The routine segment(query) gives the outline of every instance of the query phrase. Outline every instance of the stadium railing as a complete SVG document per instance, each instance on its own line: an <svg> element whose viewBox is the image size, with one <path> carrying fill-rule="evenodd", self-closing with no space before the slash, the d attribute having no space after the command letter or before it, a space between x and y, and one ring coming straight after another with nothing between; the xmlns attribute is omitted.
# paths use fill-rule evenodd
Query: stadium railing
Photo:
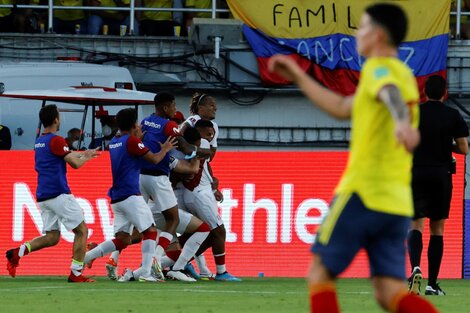
<svg viewBox="0 0 470 313"><path fill-rule="evenodd" d="M217 0L212 0L212 9L183 8L163 8L137 7L135 5L135 0L130 0L129 7L125 7L83 6L62 6L54 5L53 0L48 0L48 5L26 5L0 4L0 8L7 8L14 9L12 8L25 9L48 9L48 27L47 32L52 33L54 28L53 25L53 15L54 10L65 10L104 11L108 10L117 11L129 11L130 21L129 34L134 34L135 24L135 11L141 11L170 12L175 12L211 13L211 18L216 18L217 13L225 13L230 12L230 10L217 7Z"/></svg>

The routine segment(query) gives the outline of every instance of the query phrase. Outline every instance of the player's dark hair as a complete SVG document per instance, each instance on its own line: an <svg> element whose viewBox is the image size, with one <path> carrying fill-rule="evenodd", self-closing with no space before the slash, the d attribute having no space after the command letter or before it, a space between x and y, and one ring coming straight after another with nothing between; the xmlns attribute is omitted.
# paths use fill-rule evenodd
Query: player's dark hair
<svg viewBox="0 0 470 313"><path fill-rule="evenodd" d="M191 103L189 109L191 114L199 114L199 107L202 106L206 105L212 97L208 95L203 93L199 94L200 93L195 93L192 98Z"/></svg>
<svg viewBox="0 0 470 313"><path fill-rule="evenodd" d="M205 128L209 127L212 128L214 127L212 122L209 120L205 120L201 119L197 121L194 126L196 128Z"/></svg>
<svg viewBox="0 0 470 313"><path fill-rule="evenodd" d="M39 113L39 117L41 122L44 127L48 127L52 125L55 119L59 117L59 112L57 106L53 104L52 104L42 107Z"/></svg>
<svg viewBox="0 0 470 313"><path fill-rule="evenodd" d="M72 129L68 130L67 135L67 137L71 138L72 137L74 132L78 132L81 133L81 130L77 128L70 128Z"/></svg>
<svg viewBox="0 0 470 313"><path fill-rule="evenodd" d="M383 27L389 35L391 43L396 47L404 40L407 32L407 25L408 23L406 15L402 8L396 5L385 3L381 3L372 5L366 8L366 13L371 17L373 22Z"/></svg>
<svg viewBox="0 0 470 313"><path fill-rule="evenodd" d="M160 92L156 94L154 98L154 102L155 108L161 107L169 104L173 101L175 100L175 96L167 92Z"/></svg>
<svg viewBox="0 0 470 313"><path fill-rule="evenodd" d="M185 131L183 137L189 144L191 144L195 145L196 143L196 141L201 140L201 136L199 132L196 128L188 127Z"/></svg>
<svg viewBox="0 0 470 313"><path fill-rule="evenodd" d="M425 93L428 98L434 100L438 100L442 98L445 94L446 90L446 80L441 76L437 75L433 75L428 78L425 83Z"/></svg>
<svg viewBox="0 0 470 313"><path fill-rule="evenodd" d="M137 121L137 113L135 109L133 108L127 108L121 110L117 113L116 118L118 126L121 131L130 131Z"/></svg>

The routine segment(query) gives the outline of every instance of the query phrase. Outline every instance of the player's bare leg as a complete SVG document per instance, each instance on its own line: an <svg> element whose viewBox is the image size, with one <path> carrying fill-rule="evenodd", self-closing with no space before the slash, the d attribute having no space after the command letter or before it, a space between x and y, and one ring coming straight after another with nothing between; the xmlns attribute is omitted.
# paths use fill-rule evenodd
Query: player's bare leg
<svg viewBox="0 0 470 313"><path fill-rule="evenodd" d="M37 237L30 241L23 244L19 247L6 251L7 265L7 269L11 277L16 277L16 269L19 265L20 258L34 251L41 250L41 249L57 245L60 240L60 233L57 229L53 231L47 231L45 235Z"/></svg>

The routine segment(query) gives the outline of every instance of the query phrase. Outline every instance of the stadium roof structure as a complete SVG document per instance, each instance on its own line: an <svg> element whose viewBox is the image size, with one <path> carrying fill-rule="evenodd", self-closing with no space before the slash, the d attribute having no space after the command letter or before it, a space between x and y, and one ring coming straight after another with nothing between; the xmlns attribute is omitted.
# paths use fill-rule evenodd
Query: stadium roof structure
<svg viewBox="0 0 470 313"><path fill-rule="evenodd" d="M57 102L75 104L84 106L84 108L79 110L63 109L59 111L64 112L83 112L81 127L81 131L83 132L89 107L92 109L92 116L96 116L96 106L99 106L101 111L103 106L134 106L136 110L139 105L154 105L154 93L117 88L89 86L73 86L68 88L45 90L18 90L0 93L0 97L7 97L42 101L42 108L49 102ZM95 117L92 120L92 135L94 140L95 128ZM41 129L41 123L39 120L37 131L37 136L39 136ZM83 138L80 138L80 145Z"/></svg>

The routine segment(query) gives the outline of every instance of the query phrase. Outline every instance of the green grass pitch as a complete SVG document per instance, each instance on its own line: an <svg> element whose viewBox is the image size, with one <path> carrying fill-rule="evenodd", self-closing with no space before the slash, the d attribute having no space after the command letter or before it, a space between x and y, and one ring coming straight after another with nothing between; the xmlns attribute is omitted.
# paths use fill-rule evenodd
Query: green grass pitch
<svg viewBox="0 0 470 313"><path fill-rule="evenodd" d="M207 313L238 312L246 313L255 312L275 313L280 312L308 312L308 298L305 280L284 278L247 278L240 283L208 281L191 284L171 281L163 283L118 283L99 277L97 283L89 284L67 284L65 277L20 276L14 279L3 276L0 279L0 312L35 312L60 313L89 312L93 313L108 312L116 313L121 312ZM372 289L367 279L341 279L338 283L338 291L342 312L382 312L373 299ZM428 297L438 308L442 312L470 312L470 281L462 280L442 280L441 285L448 295L439 297Z"/></svg>

